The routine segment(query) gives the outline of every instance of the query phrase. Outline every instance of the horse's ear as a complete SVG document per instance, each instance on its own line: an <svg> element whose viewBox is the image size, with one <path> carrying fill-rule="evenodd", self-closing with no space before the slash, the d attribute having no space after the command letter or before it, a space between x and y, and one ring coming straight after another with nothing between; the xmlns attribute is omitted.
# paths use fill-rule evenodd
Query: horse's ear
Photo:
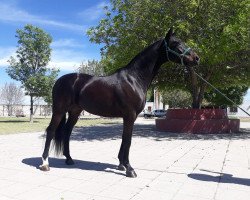
<svg viewBox="0 0 250 200"><path fill-rule="evenodd" d="M165 37L166 41L169 41L170 37L174 34L173 31L173 27L171 27L167 33Z"/></svg>

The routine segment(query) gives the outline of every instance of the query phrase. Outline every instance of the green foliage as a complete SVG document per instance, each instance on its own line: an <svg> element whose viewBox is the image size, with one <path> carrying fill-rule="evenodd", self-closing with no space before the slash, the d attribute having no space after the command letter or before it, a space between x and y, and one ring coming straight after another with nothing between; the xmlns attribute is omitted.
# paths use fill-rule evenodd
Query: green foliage
<svg viewBox="0 0 250 200"><path fill-rule="evenodd" d="M91 75L102 76L104 75L104 69L102 65L99 61L95 60L88 60L87 63L82 63L78 69L79 73L83 73Z"/></svg>
<svg viewBox="0 0 250 200"><path fill-rule="evenodd" d="M166 90L161 93L162 97L162 102L165 104L169 105L170 108L184 108L191 107L192 102L192 98L189 92L188 92L181 90L178 89L169 91Z"/></svg>
<svg viewBox="0 0 250 200"><path fill-rule="evenodd" d="M147 92L146 101L151 102L155 101L154 100L154 88L152 87L150 87Z"/></svg>
<svg viewBox="0 0 250 200"><path fill-rule="evenodd" d="M16 53L16 58L11 56L9 62L10 66L6 70L8 74L11 78L21 82L26 91L26 94L35 97L44 97L45 101L51 104L51 90L57 76L58 70L53 69L51 70L46 67L50 59L51 54L51 50L50 45L52 41L51 36L39 28L31 25L27 25L22 29L18 29L16 32L18 40L18 47Z"/></svg>
<svg viewBox="0 0 250 200"><path fill-rule="evenodd" d="M248 87L243 85L241 86L234 86L220 89L222 93L226 95L227 97L233 101L238 105L240 105L243 103L243 99L244 95L246 95L248 88ZM235 106L234 104L226 99L220 94L219 94L215 91L205 92L204 98L209 102L209 105L218 107L219 106L227 107L228 106Z"/></svg>
<svg viewBox="0 0 250 200"><path fill-rule="evenodd" d="M165 36L166 31L173 25L178 36L197 52L201 59L201 63L195 70L208 80L215 86L223 88L224 86L243 85L250 86L249 49L249 28L248 24L249 8L248 0L191 0L193 1L180 0L176 1L172 0L167 1L163 0L154 1L152 0L141 1L135 0L111 0L112 8L106 9L106 17L100 21L98 25L89 29L88 34L93 43L105 44L101 51L102 55L102 63L105 67L105 71L109 73L125 65L138 53L148 45ZM201 80L194 80L190 74L185 74L183 68L171 63L166 63L157 76L154 83L158 87L168 89L181 89L193 92L193 101L198 99L201 103L202 94L198 91L203 91L205 86Z"/></svg>

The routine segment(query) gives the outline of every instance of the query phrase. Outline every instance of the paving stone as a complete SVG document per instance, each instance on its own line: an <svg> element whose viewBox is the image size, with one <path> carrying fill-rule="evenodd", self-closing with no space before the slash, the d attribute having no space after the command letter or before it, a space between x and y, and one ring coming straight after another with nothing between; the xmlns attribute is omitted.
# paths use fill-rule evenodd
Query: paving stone
<svg viewBox="0 0 250 200"><path fill-rule="evenodd" d="M196 135L165 133L155 131L153 119L138 119L136 123L130 154L130 160L138 176L137 178L127 178L124 171L118 171L116 166L119 162L117 156L120 146L122 128L121 124L98 127L89 127L75 130L72 136L71 147L71 153L76 165L66 166L64 157L56 158L51 150L50 155L50 171L42 172L37 168L41 163L41 159L44 143L43 133L30 133L7 135L0 135L0 152L1 156L0 177L0 200L27 200L31 199L40 200L140 200L230 200L242 200L249 199L250 193L250 134ZM250 129L250 123L244 123L244 128ZM116 131L120 132L114 137Z"/></svg>
<svg viewBox="0 0 250 200"><path fill-rule="evenodd" d="M91 195L87 194L80 193L76 192L68 191L64 191L62 192L61 192L57 194L52 197L51 197L47 200L87 200L91 199Z"/></svg>
<svg viewBox="0 0 250 200"><path fill-rule="evenodd" d="M173 199L174 195L174 193L171 193L156 191L149 188L146 188L146 189L142 191L131 199L132 200L157 200L155 199L160 200L169 200Z"/></svg>
<svg viewBox="0 0 250 200"><path fill-rule="evenodd" d="M250 195L250 191L235 190L230 188L228 189L223 188L219 188L219 189L216 194L215 199L216 200L245 200L249 199Z"/></svg>
<svg viewBox="0 0 250 200"><path fill-rule="evenodd" d="M98 194L101 196L108 197L106 198L110 197L118 199L126 200L130 199L134 196L141 191L141 189L136 187L126 186L128 185L123 185L115 184L117 185L112 185L112 186L107 188Z"/></svg>

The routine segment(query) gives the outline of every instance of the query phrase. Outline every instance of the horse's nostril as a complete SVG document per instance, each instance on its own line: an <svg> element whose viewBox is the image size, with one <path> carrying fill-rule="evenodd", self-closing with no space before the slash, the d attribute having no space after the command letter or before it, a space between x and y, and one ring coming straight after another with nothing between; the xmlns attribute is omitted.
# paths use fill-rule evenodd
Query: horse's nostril
<svg viewBox="0 0 250 200"><path fill-rule="evenodd" d="M201 61L199 60L201 59L197 56L195 56L196 63L197 62Z"/></svg>

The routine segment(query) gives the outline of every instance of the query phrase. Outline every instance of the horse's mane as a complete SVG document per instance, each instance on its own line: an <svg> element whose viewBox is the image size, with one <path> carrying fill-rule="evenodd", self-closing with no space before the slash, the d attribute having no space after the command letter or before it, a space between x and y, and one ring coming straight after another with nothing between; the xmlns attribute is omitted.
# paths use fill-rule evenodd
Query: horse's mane
<svg viewBox="0 0 250 200"><path fill-rule="evenodd" d="M152 52L153 49L153 51L156 50L158 47L159 49L160 44L162 43L163 39L159 39L161 40L158 40L150 45L146 47L140 52L129 62L127 66L131 65L132 64L137 61L141 56L142 58L142 55L149 53L147 52Z"/></svg>
<svg viewBox="0 0 250 200"><path fill-rule="evenodd" d="M163 39L159 39L161 40L158 40L150 45L146 47L134 57L131 60L128 64L120 67L113 72L116 73L117 73L123 70L128 69L132 67L133 67L134 63L136 63L142 56L142 55L146 54L150 51L155 50L157 46L159 49L160 44L162 43Z"/></svg>

